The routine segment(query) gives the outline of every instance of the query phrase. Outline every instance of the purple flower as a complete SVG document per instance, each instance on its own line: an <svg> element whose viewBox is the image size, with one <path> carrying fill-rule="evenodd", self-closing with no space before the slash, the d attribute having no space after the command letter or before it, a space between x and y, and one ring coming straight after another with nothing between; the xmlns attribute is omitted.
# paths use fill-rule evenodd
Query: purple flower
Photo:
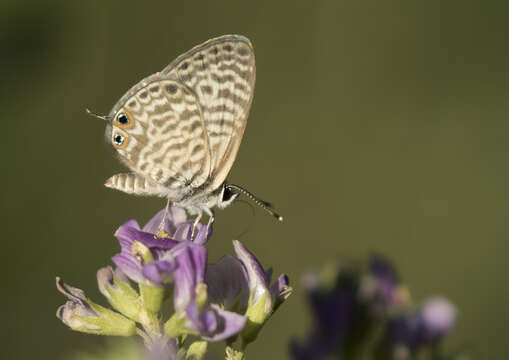
<svg viewBox="0 0 509 360"><path fill-rule="evenodd" d="M156 341L151 344L150 348L147 347L145 357L142 359L149 360L173 360L178 359L178 352L179 348L178 347L175 339L167 339L163 338Z"/></svg>
<svg viewBox="0 0 509 360"><path fill-rule="evenodd" d="M174 271L174 305L177 318L185 314L184 327L191 332L199 334L203 339L210 341L218 341L226 339L236 334L242 330L246 322L246 318L236 313L221 309L218 305L212 304L208 301L207 286L205 283L205 275L207 267L207 251L205 247L191 242L183 242L172 249L173 254L177 265ZM168 321L167 333L173 334L179 331L176 327L174 322Z"/></svg>
<svg viewBox="0 0 509 360"><path fill-rule="evenodd" d="M334 280L329 284L324 284L317 273L311 272L305 274L303 278L303 285L307 291L313 322L313 327L306 341L302 342L292 341L290 348L293 359L300 360L322 359L333 354L343 354L346 344L359 317L363 314L357 300L358 285L355 274L346 268L342 269L334 268L333 273L326 275Z"/></svg>
<svg viewBox="0 0 509 360"><path fill-rule="evenodd" d="M272 268L265 271L260 263L257 259L243 244L234 239L233 243L236 254L242 265L247 287L249 291L249 301L247 310L249 313L249 306L255 307L259 301L266 297L264 308L264 315L268 316L271 313L284 301L290 296L292 290L289 286L289 280L286 274L281 274L271 286Z"/></svg>
<svg viewBox="0 0 509 360"><path fill-rule="evenodd" d="M455 324L456 316L456 310L450 301L444 298L432 298L423 303L418 310L388 320L385 331L385 335L378 348L378 352L390 356L395 356L398 354L407 354L411 356L415 354L424 347L440 340L452 330Z"/></svg>
<svg viewBox="0 0 509 360"><path fill-rule="evenodd" d="M362 277L360 285L359 294L360 298L363 303L367 304L374 315L380 318L384 317L389 313L397 313L405 309L409 301L409 297L407 289L400 282L399 277L395 269L389 260L379 255L372 255L369 260L367 274Z"/></svg>
<svg viewBox="0 0 509 360"><path fill-rule="evenodd" d="M163 286L171 281L171 277L176 265L174 257L169 251L182 242L191 240L191 236L193 221L188 219L184 209L177 207L171 207L165 219L162 232L158 230L164 215L164 209L160 211L141 229L138 223L134 220L130 220L118 228L115 234L121 246L121 253L114 256L113 261L128 277L139 284ZM210 227L207 233L207 226L198 223L193 241L196 244L205 244L212 233ZM143 253L148 247L149 252Z"/></svg>
<svg viewBox="0 0 509 360"><path fill-rule="evenodd" d="M246 343L253 341L266 320L291 293L287 276L283 274L271 285L271 278L272 270L265 271L254 255L243 245L238 241L233 241L234 248L238 259L228 256L223 257L217 264L211 264L206 274L206 280L211 298L225 309L230 309L246 315L248 319L248 324L241 335Z"/></svg>
<svg viewBox="0 0 509 360"><path fill-rule="evenodd" d="M249 289L245 273L244 267L239 260L229 255L224 255L217 263L208 265L205 277L205 281L208 286L208 292L210 300L215 303L220 304L222 308L244 314L246 312L249 295Z"/></svg>
<svg viewBox="0 0 509 360"><path fill-rule="evenodd" d="M206 274L206 282L209 287L209 293L211 297L216 303L220 303L222 307L242 313L249 311L249 307L253 308L263 300L262 314L260 316L266 317L272 313L282 302L288 298L291 292L287 275L283 274L271 284L272 269L265 271L260 263L254 255L243 245L238 240L233 242L238 259L228 255L221 258L217 264L210 264Z"/></svg>
<svg viewBox="0 0 509 360"><path fill-rule="evenodd" d="M449 333L455 326L457 315L457 311L455 307L448 299L441 297L435 297L427 300L422 304L419 311L419 315L423 325L424 330L424 334L430 341L434 341L438 340Z"/></svg>

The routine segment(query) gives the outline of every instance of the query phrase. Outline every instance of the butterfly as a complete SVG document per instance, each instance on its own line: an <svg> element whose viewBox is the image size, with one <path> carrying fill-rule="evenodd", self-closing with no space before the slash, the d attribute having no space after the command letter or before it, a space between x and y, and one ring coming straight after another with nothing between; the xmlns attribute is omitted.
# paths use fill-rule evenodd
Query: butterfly
<svg viewBox="0 0 509 360"><path fill-rule="evenodd" d="M165 197L175 205L185 208L190 215L196 215L195 225L205 212L209 217L209 224L214 218L213 208L225 208L233 203L240 194L244 194L279 220L283 220L267 202L261 200L240 186L226 183L226 179L233 165L245 130L254 92L256 72L254 50L250 41L241 35L225 35L207 41L182 54L161 71L145 78L132 87L114 106L108 116L93 115L107 121L105 135L107 143L111 144L120 159L132 172L113 175L106 181L105 186L131 194Z"/></svg>

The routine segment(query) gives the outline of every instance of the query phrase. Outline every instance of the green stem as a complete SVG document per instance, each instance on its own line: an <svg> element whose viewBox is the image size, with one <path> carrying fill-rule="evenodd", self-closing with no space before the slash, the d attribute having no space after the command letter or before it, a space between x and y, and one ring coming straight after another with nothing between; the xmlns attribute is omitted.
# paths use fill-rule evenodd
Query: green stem
<svg viewBox="0 0 509 360"><path fill-rule="evenodd" d="M144 342L146 347L150 347L152 342L150 337L148 336L146 332L141 329L137 328L136 331L137 335L138 335L142 338Z"/></svg>
<svg viewBox="0 0 509 360"><path fill-rule="evenodd" d="M140 322L148 336L153 339L158 339L161 335L161 325L157 314L149 311L144 311L140 316Z"/></svg>

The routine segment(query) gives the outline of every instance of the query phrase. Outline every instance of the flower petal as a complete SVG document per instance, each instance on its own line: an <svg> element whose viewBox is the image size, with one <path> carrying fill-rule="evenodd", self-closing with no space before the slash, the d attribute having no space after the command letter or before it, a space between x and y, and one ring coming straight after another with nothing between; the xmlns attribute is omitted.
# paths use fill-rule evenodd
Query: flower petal
<svg viewBox="0 0 509 360"><path fill-rule="evenodd" d="M245 312L249 295L249 288L247 278L243 266L239 260L231 256L227 255L219 260L217 264L209 264L207 270L205 278L208 288L208 293L211 301L221 304L226 309L232 309L239 299L242 294L240 309L234 309L241 313Z"/></svg>
<svg viewBox="0 0 509 360"><path fill-rule="evenodd" d="M208 225L202 224L197 224L196 232L195 237L193 240L193 242L200 245L204 245L208 240L212 234L212 228L213 228L212 224Z"/></svg>
<svg viewBox="0 0 509 360"><path fill-rule="evenodd" d="M239 259L242 263L247 273L248 282L250 291L252 294L252 300L255 304L265 293L269 291L268 284L265 271L254 255L243 245L238 241L234 239L233 243L235 251ZM268 307L271 307L271 301L267 301Z"/></svg>
<svg viewBox="0 0 509 360"><path fill-rule="evenodd" d="M185 311L188 303L194 298L196 286L200 283L203 283L206 269L207 251L205 247L189 242L184 242L173 248L172 253L175 257L177 262L177 267L174 272L174 281L175 285L174 294L174 305L177 312Z"/></svg>
<svg viewBox="0 0 509 360"><path fill-rule="evenodd" d="M154 283L162 286L168 283L172 279L172 275L177 265L175 261L164 260L160 260L148 264L143 267L142 272L145 278L149 280Z"/></svg>
<svg viewBox="0 0 509 360"><path fill-rule="evenodd" d="M192 227L194 223L194 221L187 221L182 223L181 223L176 229L173 235L173 238L179 241L189 241L191 237Z"/></svg>
<svg viewBox="0 0 509 360"><path fill-rule="evenodd" d="M426 336L432 340L440 338L450 332L454 327L456 322L457 312L455 307L448 299L441 297L437 297L426 300L422 305L419 312L423 325Z"/></svg>
<svg viewBox="0 0 509 360"><path fill-rule="evenodd" d="M205 339L211 341L220 341L228 338L240 332L244 327L247 321L246 317L233 312L227 311L222 309L216 305L211 305L212 311L214 311L218 320L218 323L214 333L206 336L201 336Z"/></svg>
<svg viewBox="0 0 509 360"><path fill-rule="evenodd" d="M218 305L212 305L203 310L200 314L195 301L189 303L186 313L189 321L191 329L200 333L201 337L205 340L214 342L224 340L240 332L244 327L247 321L246 317L229 311L223 310Z"/></svg>
<svg viewBox="0 0 509 360"><path fill-rule="evenodd" d="M170 234L174 234L176 227L187 220L187 214L183 208L179 207L171 206L168 210L163 226L163 230ZM161 222L164 215L165 209L161 209L156 215L151 218L143 228L143 231L148 232L154 234L158 233L160 228Z"/></svg>
<svg viewBox="0 0 509 360"><path fill-rule="evenodd" d="M270 289L271 296L274 301L274 307L276 308L290 296L292 290L289 286L289 279L286 274L282 274L271 286Z"/></svg>
<svg viewBox="0 0 509 360"><path fill-rule="evenodd" d="M146 281L143 276L141 272L142 268L137 259L132 255L124 252L113 256L112 260L118 268L119 268L132 280L138 283L143 283Z"/></svg>

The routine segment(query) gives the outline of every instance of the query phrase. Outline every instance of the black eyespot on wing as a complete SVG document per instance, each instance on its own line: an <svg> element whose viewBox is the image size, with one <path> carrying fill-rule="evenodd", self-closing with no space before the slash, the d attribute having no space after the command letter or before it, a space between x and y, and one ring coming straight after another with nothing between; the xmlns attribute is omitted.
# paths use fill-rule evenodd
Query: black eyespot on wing
<svg viewBox="0 0 509 360"><path fill-rule="evenodd" d="M115 145L120 146L124 143L125 137L120 134L116 134L115 136L114 134L113 140L115 144Z"/></svg>
<svg viewBox="0 0 509 360"><path fill-rule="evenodd" d="M119 123L123 125L127 125L129 123L129 119L127 115L122 113L118 115L117 119L118 123Z"/></svg>

